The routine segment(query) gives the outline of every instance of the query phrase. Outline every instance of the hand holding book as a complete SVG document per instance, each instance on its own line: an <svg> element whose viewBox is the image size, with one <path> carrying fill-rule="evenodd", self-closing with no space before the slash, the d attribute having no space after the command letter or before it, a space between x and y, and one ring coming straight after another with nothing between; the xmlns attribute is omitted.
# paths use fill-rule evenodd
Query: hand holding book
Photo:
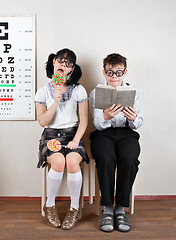
<svg viewBox="0 0 176 240"><path fill-rule="evenodd" d="M121 86L116 88L116 89L110 86L106 85L98 84L95 90L95 108L102 109L104 110L104 118L105 120L109 120L115 117L118 113L122 111L129 121L133 121L137 118L137 113L133 107L136 90L133 88L129 86Z"/></svg>
<svg viewBox="0 0 176 240"><path fill-rule="evenodd" d="M129 121L134 121L136 119L137 115L137 113L135 109L131 107L125 107L123 110L124 115L128 118Z"/></svg>
<svg viewBox="0 0 176 240"><path fill-rule="evenodd" d="M137 115L137 113L135 109L131 107L127 107L123 108L121 105L117 105L117 107L115 104L113 105L109 108L105 110L104 111L104 119L106 120L110 120L116 116L119 112L123 111L124 115L126 116L129 121L134 121L136 119Z"/></svg>
<svg viewBox="0 0 176 240"><path fill-rule="evenodd" d="M117 114L123 110L123 106L122 108L121 105L117 105L117 107L114 103L111 107L105 110L104 111L104 119L106 120L110 120L116 116Z"/></svg>

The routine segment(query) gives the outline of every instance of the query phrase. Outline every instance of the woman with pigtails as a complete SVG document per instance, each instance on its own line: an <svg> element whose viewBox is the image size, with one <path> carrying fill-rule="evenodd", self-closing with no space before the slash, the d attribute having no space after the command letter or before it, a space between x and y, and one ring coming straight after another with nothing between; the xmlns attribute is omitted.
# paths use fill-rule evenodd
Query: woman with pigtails
<svg viewBox="0 0 176 240"><path fill-rule="evenodd" d="M76 56L74 52L68 49L63 49L54 54L50 54L46 66L46 71L47 77L51 79L57 75L62 76L63 80L62 84L58 85L53 81L51 81L45 86L39 89L36 94L35 98L37 117L38 122L44 129L40 140L39 149L39 161L37 167L39 168L45 166L47 163L51 165L48 175L47 182L47 200L44 209L45 214L48 224L53 227L60 227L65 230L74 228L78 219L80 190L82 185L82 176L80 168L80 163L83 161L89 162L89 159L82 138L86 130L88 122L88 99L86 91L82 85L78 83L82 75L80 66L76 64ZM60 221L57 211L55 200L56 195L61 184L65 167L67 170L67 183L71 199L71 203L65 218L63 222Z"/></svg>

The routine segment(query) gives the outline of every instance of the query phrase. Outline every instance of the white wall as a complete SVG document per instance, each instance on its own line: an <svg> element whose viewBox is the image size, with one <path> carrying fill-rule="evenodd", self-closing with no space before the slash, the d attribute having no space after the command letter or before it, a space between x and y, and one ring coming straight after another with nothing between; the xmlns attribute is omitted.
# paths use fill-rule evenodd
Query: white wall
<svg viewBox="0 0 176 240"><path fill-rule="evenodd" d="M78 62L82 68L83 74L81 82L86 88L89 93L99 82L103 82L102 69L102 60L108 53L117 52L128 58L128 71L127 81L135 85L140 91L143 97L143 102L145 117L144 125L139 131L141 135L141 141L140 169L135 186L135 195L176 195L175 185L176 179L176 164L175 157L176 149L175 145L176 131L175 125L176 119L176 110L175 106L176 98L175 92L176 80L175 62L176 52L176 30L175 26L176 18L175 10L176 4L175 0L128 0L124 1L114 0L91 0L87 1L81 0L32 0L28 1L20 0L0 0L0 16L36 14L37 24L37 88L41 87L48 82L45 76L44 65L49 54L65 47L72 49L78 55ZM41 169L36 169L37 160L38 142L42 129L36 121L0 121L0 162L0 196L41 196ZM86 135L86 139L93 129L91 121ZM63 186L60 194L68 195ZM90 142L86 141L87 147ZM7 143L11 144L7 148Z"/></svg>

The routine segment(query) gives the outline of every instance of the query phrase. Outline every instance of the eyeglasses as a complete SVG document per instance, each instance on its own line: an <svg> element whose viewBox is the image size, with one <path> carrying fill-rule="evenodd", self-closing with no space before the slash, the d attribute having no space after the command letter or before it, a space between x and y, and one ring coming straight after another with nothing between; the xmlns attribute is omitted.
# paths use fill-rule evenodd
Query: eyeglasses
<svg viewBox="0 0 176 240"><path fill-rule="evenodd" d="M122 77L124 75L125 71L126 70L121 71L123 70L119 70L115 72L112 70L109 70L105 71L105 72L108 77L112 77L114 74L118 77Z"/></svg>
<svg viewBox="0 0 176 240"><path fill-rule="evenodd" d="M65 61L66 67L71 68L75 65L74 64L72 61L67 60L63 57L58 57L56 58L59 63L64 63Z"/></svg>

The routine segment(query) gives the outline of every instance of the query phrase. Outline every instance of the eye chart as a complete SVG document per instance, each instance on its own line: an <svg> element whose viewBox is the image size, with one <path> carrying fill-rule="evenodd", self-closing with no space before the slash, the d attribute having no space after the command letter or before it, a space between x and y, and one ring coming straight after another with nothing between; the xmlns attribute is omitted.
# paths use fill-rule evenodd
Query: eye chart
<svg viewBox="0 0 176 240"><path fill-rule="evenodd" d="M0 17L0 120L35 120L35 108L34 104L35 84L35 15L22 17L18 16L6 17Z"/></svg>

